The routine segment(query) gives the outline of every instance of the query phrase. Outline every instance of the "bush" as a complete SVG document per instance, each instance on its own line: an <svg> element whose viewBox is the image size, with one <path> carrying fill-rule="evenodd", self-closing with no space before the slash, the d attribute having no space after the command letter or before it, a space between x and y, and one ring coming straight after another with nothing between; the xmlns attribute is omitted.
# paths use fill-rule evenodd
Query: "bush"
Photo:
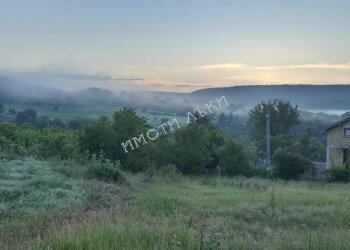
<svg viewBox="0 0 350 250"><path fill-rule="evenodd" d="M121 169L121 165L119 161L113 162L109 160L104 158L103 155L99 155L93 154L87 164L88 164L87 169L87 176L90 178L95 178L106 181L122 181L124 178Z"/></svg>
<svg viewBox="0 0 350 250"><path fill-rule="evenodd" d="M254 170L254 176L257 176L263 178L272 178L273 176L273 172L271 171L272 170L266 167L268 166L264 165L258 165Z"/></svg>
<svg viewBox="0 0 350 250"><path fill-rule="evenodd" d="M14 124L4 123L0 123L0 150L7 153L13 153L25 156L32 156L43 159L49 159L47 158L57 157L61 159L79 159L81 156L81 148L79 135L71 131L66 131L60 128L55 127L51 127L40 130L36 130L27 125L18 126Z"/></svg>
<svg viewBox="0 0 350 250"><path fill-rule="evenodd" d="M81 177L89 179L98 179L106 181L123 181L124 177L121 170L121 165L119 161L115 162L105 159L102 153L98 154L93 154L91 155L87 152L81 156L81 158L76 160L74 159L63 160L63 161L56 158L51 159L50 162L56 170L69 177L74 177L79 178Z"/></svg>
<svg viewBox="0 0 350 250"><path fill-rule="evenodd" d="M247 151L242 145L238 144L231 140L228 140L222 148L218 151L219 159L219 165L223 174L229 176L240 175L249 176L253 174L253 170L249 163L249 159Z"/></svg>
<svg viewBox="0 0 350 250"><path fill-rule="evenodd" d="M279 149L273 154L274 174L275 176L284 179L299 179L303 175L309 170L311 169L313 165L311 161L303 157L296 153L292 150L288 148Z"/></svg>
<svg viewBox="0 0 350 250"><path fill-rule="evenodd" d="M172 147L173 154L172 155L173 159L172 159L171 163L175 164L178 168L183 174L205 174L207 170L207 166L211 163L211 157L209 153L208 147L210 143L210 135L208 130L205 126L192 123L185 127L178 130L175 135L174 140Z"/></svg>
<svg viewBox="0 0 350 250"><path fill-rule="evenodd" d="M350 182L350 170L349 165L344 166L346 167L332 167L328 172L328 180L332 182Z"/></svg>
<svg viewBox="0 0 350 250"><path fill-rule="evenodd" d="M82 128L82 126L80 122L76 120L73 120L69 122L68 125L68 129L73 130L81 130Z"/></svg>
<svg viewBox="0 0 350 250"><path fill-rule="evenodd" d="M50 122L51 127L52 126L54 126L64 129L66 129L67 126L66 125L61 119L57 118L56 118Z"/></svg>
<svg viewBox="0 0 350 250"><path fill-rule="evenodd" d="M28 123L33 124L35 123L37 117L37 113L36 110L32 109L33 108L29 108L17 113L17 115L15 119L15 122L18 124Z"/></svg>

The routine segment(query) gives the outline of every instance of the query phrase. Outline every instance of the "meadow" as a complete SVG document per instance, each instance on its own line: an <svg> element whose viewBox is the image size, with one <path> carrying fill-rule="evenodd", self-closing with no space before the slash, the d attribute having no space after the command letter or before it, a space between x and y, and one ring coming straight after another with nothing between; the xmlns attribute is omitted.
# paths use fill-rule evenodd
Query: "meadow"
<svg viewBox="0 0 350 250"><path fill-rule="evenodd" d="M256 178L234 177L184 177L172 172L165 174L156 173L126 174L126 181L122 183L111 183L65 174L64 167L61 162L46 162L29 159L1 162L0 173L1 177L0 188L1 197L0 214L0 249L7 249L350 249L350 199L349 192L350 184L327 183L323 182L268 180Z"/></svg>
<svg viewBox="0 0 350 250"><path fill-rule="evenodd" d="M73 120L77 120L81 121L85 123L98 120L102 116L106 116L110 117L118 110L122 109L123 107L115 105L105 104L96 104L72 105L74 104L55 105L43 104L45 105L32 104L18 102L14 103L6 103L6 109L11 108L17 111L21 111L26 109L31 108L37 111L38 116L46 116L52 119L59 119L66 123ZM137 114L141 117L144 117L147 121L148 124L152 127L156 127L162 124L161 119L164 118L171 120L175 118L182 124L187 124L187 118L184 114L175 116L170 115L166 114L162 114L162 112L145 112L141 110L137 110Z"/></svg>

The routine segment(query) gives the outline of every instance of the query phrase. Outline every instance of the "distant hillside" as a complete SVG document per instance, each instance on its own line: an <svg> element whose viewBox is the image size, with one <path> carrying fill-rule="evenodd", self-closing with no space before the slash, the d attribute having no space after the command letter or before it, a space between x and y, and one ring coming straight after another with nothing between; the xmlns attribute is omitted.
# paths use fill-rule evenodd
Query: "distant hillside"
<svg viewBox="0 0 350 250"><path fill-rule="evenodd" d="M14 81L8 77L0 75L0 102L23 102L37 104L37 105L55 103L68 104L91 103L113 104L117 102L115 93L109 90L99 88L95 87L73 92L69 92L56 88L18 82Z"/></svg>
<svg viewBox="0 0 350 250"><path fill-rule="evenodd" d="M304 109L346 109L350 110L350 85L270 85L266 86L256 85L251 86L240 86L221 88L211 88L198 90L191 93L192 97L202 98L208 100L212 100L221 96L225 95L226 99L231 103L241 103L249 108L255 105L262 100L266 100L278 97L284 98Z"/></svg>

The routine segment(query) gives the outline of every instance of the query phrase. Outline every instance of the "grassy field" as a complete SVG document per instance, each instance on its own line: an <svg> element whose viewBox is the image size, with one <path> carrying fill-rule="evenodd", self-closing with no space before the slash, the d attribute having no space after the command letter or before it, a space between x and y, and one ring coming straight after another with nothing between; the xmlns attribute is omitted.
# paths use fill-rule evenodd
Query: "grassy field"
<svg viewBox="0 0 350 250"><path fill-rule="evenodd" d="M66 123L73 120L90 121L99 119L102 116L107 116L111 117L116 111L121 109L121 106L110 105L104 104L96 105L98 104L88 105L64 105L58 106L58 110L54 110L54 106L50 105L32 105L25 103L19 103L14 104L14 103L9 104L5 104L5 109L12 108L18 111L21 111L27 108L32 108L36 110L40 116L47 116L51 119L59 118ZM175 118L182 124L186 124L188 118L184 116L175 116L156 114L151 114L137 110L137 114L142 117L146 118L148 124L153 127L159 126L161 123L161 118L167 118L171 120Z"/></svg>
<svg viewBox="0 0 350 250"><path fill-rule="evenodd" d="M0 247L46 249L350 249L350 205L349 184L335 184L308 182L290 182L275 180L236 178L200 178L192 179L180 177L175 181L165 178L142 175L127 176L127 182L123 185L110 184L97 181L72 178L60 174L54 165L35 161L12 161L1 164L1 187Z"/></svg>

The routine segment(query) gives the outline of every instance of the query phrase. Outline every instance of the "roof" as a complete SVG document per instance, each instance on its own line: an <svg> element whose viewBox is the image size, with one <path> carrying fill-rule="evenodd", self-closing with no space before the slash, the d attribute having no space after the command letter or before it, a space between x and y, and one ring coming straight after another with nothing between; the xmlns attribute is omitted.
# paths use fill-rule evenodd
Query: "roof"
<svg viewBox="0 0 350 250"><path fill-rule="evenodd" d="M335 123L334 123L328 127L326 129L327 132L332 129L336 127L341 126L345 123L349 121L350 121L350 116L348 117L347 117Z"/></svg>

